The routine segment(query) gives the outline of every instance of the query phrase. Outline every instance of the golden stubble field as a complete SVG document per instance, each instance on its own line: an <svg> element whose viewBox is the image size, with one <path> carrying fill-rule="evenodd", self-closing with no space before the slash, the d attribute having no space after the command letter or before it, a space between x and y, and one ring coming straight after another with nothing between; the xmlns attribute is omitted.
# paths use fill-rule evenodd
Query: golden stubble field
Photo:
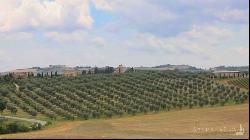
<svg viewBox="0 0 250 140"><path fill-rule="evenodd" d="M111 119L105 119L82 121L67 121L55 123L57 124L52 127L44 130L34 132L24 133L5 135L0 135L1 138L23 138L27 139L32 138L61 138L59 139L68 138L99 138L103 139L108 138L174 138L249 138L249 104L248 104L221 107L207 108L187 110L164 112L156 114L144 115ZM245 133L237 136L235 131L239 131L241 124L244 129Z"/></svg>

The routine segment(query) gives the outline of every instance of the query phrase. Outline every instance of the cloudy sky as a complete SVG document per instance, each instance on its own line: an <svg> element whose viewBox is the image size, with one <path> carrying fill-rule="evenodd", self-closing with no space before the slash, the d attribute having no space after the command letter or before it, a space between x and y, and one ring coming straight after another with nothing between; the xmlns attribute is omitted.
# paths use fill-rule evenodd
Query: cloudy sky
<svg viewBox="0 0 250 140"><path fill-rule="evenodd" d="M127 66L153 66L163 64L187 64L203 68L207 68L222 65L233 66L248 65L249 61L249 0L0 0L0 71L4 71L35 66L39 66L43 67L52 64L64 64L70 66L107 66L105 65L116 66L123 63Z"/></svg>

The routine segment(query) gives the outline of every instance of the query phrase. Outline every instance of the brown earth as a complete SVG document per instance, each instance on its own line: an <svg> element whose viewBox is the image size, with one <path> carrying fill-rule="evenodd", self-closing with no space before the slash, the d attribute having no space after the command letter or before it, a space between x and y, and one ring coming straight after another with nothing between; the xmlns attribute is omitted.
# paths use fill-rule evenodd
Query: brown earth
<svg viewBox="0 0 250 140"><path fill-rule="evenodd" d="M154 114L110 119L104 119L84 121L70 121L58 122L52 127L44 130L33 132L14 134L4 135L0 135L0 138L23 138L27 139L32 138L66 138L248 138L249 136L249 110L249 104L220 107L208 108L204 108L188 110L165 112ZM238 131L240 127L240 123L245 131L244 135L236 136L236 130Z"/></svg>

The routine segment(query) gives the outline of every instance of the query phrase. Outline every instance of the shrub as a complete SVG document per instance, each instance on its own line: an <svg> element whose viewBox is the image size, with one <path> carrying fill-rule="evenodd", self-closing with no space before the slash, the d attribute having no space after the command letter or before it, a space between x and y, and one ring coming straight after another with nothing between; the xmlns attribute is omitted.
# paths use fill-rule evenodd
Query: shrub
<svg viewBox="0 0 250 140"><path fill-rule="evenodd" d="M42 127L43 126L39 123L34 123L34 125L33 123L31 127L32 129L33 130L40 130Z"/></svg>

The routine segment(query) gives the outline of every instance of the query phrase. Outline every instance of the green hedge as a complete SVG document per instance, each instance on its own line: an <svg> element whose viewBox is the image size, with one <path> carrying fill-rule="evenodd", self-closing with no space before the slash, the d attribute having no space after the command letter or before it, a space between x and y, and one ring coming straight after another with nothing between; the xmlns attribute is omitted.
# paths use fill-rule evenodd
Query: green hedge
<svg viewBox="0 0 250 140"><path fill-rule="evenodd" d="M0 134L6 134L13 133L22 132L26 132L34 130L40 130L42 128L41 124L36 123L31 125L31 126L28 125L18 121L10 122L6 121L6 119L1 119L0 122Z"/></svg>

